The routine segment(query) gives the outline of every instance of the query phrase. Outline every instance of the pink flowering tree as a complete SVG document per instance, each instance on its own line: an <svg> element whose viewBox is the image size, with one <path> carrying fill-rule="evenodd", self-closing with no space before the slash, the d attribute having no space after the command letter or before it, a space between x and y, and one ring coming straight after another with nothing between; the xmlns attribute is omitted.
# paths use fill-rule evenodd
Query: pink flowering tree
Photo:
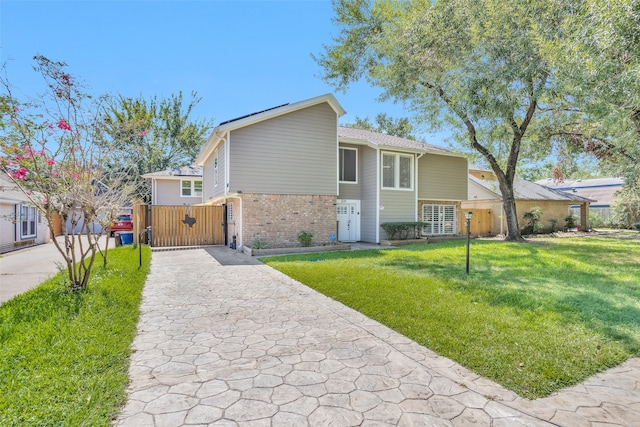
<svg viewBox="0 0 640 427"><path fill-rule="evenodd" d="M0 96L0 168L27 196L31 202L46 219L52 231L55 216L59 215L62 221L62 238L52 240L65 261L70 289L75 292L86 288L97 254L101 253L106 266L106 251L100 252L99 240L133 191L122 184L124 177L110 174L104 167L109 155L104 149L103 137L104 133L103 98L95 99L83 92L82 86L65 71L66 64L37 55L35 70L41 74L46 84L46 92L36 98L20 100L15 96L4 69L0 81L2 89Z"/></svg>

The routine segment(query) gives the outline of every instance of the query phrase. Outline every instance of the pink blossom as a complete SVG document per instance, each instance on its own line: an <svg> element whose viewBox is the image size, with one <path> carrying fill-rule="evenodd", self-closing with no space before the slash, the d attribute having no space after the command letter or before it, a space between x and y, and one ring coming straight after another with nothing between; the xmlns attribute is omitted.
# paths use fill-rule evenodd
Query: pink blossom
<svg viewBox="0 0 640 427"><path fill-rule="evenodd" d="M75 173L73 175L73 179L76 180L80 179L79 178L79 175Z"/></svg>
<svg viewBox="0 0 640 427"><path fill-rule="evenodd" d="M60 176L59 175L59 173L55 171L54 170L51 174L51 176L56 177Z"/></svg>
<svg viewBox="0 0 640 427"><path fill-rule="evenodd" d="M65 130L71 130L71 128L69 124L63 119L61 119L58 123L58 128Z"/></svg>
<svg viewBox="0 0 640 427"><path fill-rule="evenodd" d="M143 137L148 133L148 129L146 129L137 134L138 137Z"/></svg>
<svg viewBox="0 0 640 427"><path fill-rule="evenodd" d="M53 124L49 124L48 127L50 129L54 129L54 128Z"/></svg>
<svg viewBox="0 0 640 427"><path fill-rule="evenodd" d="M13 178L18 180L22 180L26 179L26 168L22 167L14 171L9 172L9 175Z"/></svg>
<svg viewBox="0 0 640 427"><path fill-rule="evenodd" d="M15 107L13 108L14 112L20 112L20 109L17 107Z"/></svg>
<svg viewBox="0 0 640 427"><path fill-rule="evenodd" d="M50 166L54 165L55 163L56 162L52 159L47 159L47 164Z"/></svg>

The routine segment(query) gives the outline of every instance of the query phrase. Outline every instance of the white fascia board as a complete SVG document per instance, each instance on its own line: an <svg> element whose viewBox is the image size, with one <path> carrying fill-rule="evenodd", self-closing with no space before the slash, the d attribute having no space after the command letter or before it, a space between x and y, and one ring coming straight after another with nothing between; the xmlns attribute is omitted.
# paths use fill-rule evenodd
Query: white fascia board
<svg viewBox="0 0 640 427"><path fill-rule="evenodd" d="M225 140L225 132L220 132L220 128L218 125L212 132L204 146L194 161L194 165L202 167L208 158L214 151L216 149L220 142Z"/></svg>

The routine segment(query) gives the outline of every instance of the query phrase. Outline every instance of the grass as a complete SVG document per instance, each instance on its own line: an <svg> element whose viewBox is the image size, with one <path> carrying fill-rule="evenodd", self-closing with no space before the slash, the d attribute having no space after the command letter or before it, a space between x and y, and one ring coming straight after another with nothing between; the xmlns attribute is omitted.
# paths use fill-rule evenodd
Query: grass
<svg viewBox="0 0 640 427"><path fill-rule="evenodd" d="M538 398L583 380L589 376L640 354L640 245L638 241L610 238L575 238L571 239L536 239L535 243L521 244L492 241L473 241L471 248L471 275L465 276L465 241L457 241L387 250L324 253L263 258L264 262L309 286L375 319L419 343L528 398Z"/></svg>
<svg viewBox="0 0 640 427"><path fill-rule="evenodd" d="M87 290L78 294L68 293L63 272L48 280L37 288L16 297L0 306L0 426L24 425L35 426L108 426L126 400L127 373L132 341L135 335L142 289L149 268L150 250L145 246L143 266L139 269L138 251L129 245L109 250L109 267L103 268L100 259L95 266Z"/></svg>

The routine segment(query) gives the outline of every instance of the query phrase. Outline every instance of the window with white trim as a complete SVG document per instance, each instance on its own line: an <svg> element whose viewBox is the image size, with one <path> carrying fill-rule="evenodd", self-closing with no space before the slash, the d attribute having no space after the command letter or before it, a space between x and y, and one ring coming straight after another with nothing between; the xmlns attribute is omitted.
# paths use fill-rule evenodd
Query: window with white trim
<svg viewBox="0 0 640 427"><path fill-rule="evenodd" d="M38 214L36 208L32 206L24 205L20 205L19 218L19 229L20 239L36 238L37 233L37 220Z"/></svg>
<svg viewBox="0 0 640 427"><path fill-rule="evenodd" d="M219 182L219 151L217 148L214 153L213 168L213 173L214 177L213 178L214 182L214 186L218 186Z"/></svg>
<svg viewBox="0 0 640 427"><path fill-rule="evenodd" d="M351 148L339 148L339 181L345 183L357 183L357 149Z"/></svg>
<svg viewBox="0 0 640 427"><path fill-rule="evenodd" d="M181 180L181 197L197 197L202 196L202 180Z"/></svg>
<svg viewBox="0 0 640 427"><path fill-rule="evenodd" d="M411 190L413 187L413 156L395 153L382 153L382 189L392 189Z"/></svg>
<svg viewBox="0 0 640 427"><path fill-rule="evenodd" d="M455 234L456 230L456 209L455 205L424 204L422 207L422 222L427 223L422 229L422 235L438 235Z"/></svg>

